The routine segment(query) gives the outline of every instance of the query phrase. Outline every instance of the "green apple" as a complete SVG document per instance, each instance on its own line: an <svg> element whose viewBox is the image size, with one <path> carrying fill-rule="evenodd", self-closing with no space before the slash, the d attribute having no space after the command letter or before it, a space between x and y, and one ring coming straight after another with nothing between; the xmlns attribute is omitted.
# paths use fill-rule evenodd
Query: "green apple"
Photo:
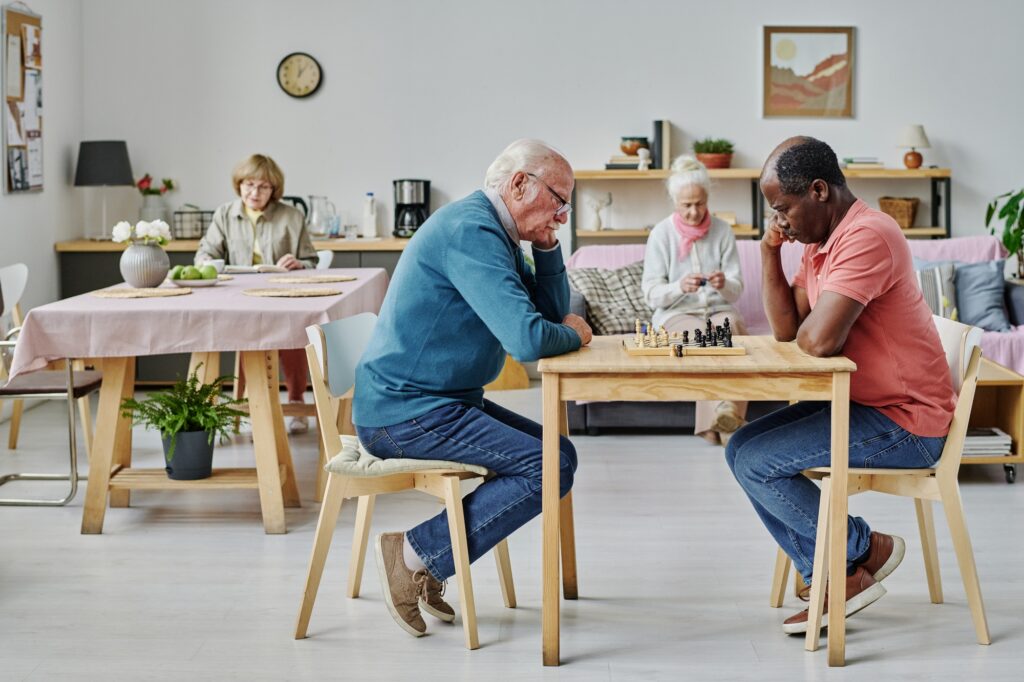
<svg viewBox="0 0 1024 682"><path fill-rule="evenodd" d="M189 265L184 267L181 273L180 279L187 280L195 280L202 279L202 275L199 269L194 266Z"/></svg>
<svg viewBox="0 0 1024 682"><path fill-rule="evenodd" d="M168 277L173 280L181 279L181 274L185 267L184 265L176 265L169 271Z"/></svg>
<svg viewBox="0 0 1024 682"><path fill-rule="evenodd" d="M199 268L203 280L217 279L218 273L216 269L213 265L207 264Z"/></svg>

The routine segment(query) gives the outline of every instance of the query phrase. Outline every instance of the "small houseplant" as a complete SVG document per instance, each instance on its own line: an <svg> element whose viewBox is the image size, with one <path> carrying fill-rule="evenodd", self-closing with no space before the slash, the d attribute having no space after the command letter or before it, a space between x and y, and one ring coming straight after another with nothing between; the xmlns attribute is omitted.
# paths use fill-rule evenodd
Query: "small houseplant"
<svg viewBox="0 0 1024 682"><path fill-rule="evenodd" d="M996 197L988 204L985 225L989 228L990 234L995 234L995 226L990 225L994 216L1004 221L1004 225L1001 237L1004 247L1017 258L1017 279L1024 279L1024 204L1024 189L1007 192Z"/></svg>
<svg viewBox="0 0 1024 682"><path fill-rule="evenodd" d="M162 196L177 187L171 178L162 178L160 185L155 185L153 178L148 173L135 184L142 196L143 202L139 215L141 220L150 221L162 220L167 221L171 219L169 209Z"/></svg>
<svg viewBox="0 0 1024 682"><path fill-rule="evenodd" d="M730 168L734 148L733 143L725 139L709 137L695 141L693 146L696 158L708 168Z"/></svg>
<svg viewBox="0 0 1024 682"><path fill-rule="evenodd" d="M243 401L222 397L222 386L228 380L234 378L229 375L219 377L209 384L200 383L197 370L186 379L180 379L169 389L158 391L139 401L132 398L125 399L121 405L123 416L133 418L133 425L143 425L158 430L162 435L168 477L177 480L193 480L210 477L211 473L214 437L228 437L234 427L235 419L246 415L232 406Z"/></svg>

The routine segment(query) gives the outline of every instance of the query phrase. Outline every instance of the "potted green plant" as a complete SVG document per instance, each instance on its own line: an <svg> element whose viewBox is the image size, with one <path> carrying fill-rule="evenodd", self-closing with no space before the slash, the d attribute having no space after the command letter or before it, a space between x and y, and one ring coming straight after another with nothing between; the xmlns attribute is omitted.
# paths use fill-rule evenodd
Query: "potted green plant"
<svg viewBox="0 0 1024 682"><path fill-rule="evenodd" d="M133 425L143 425L157 430L161 433L168 477L175 480L195 480L209 477L211 473L214 437L227 437L234 428L235 419L246 415L232 406L243 401L225 398L222 394L222 386L228 380L234 378L229 375L219 377L209 384L199 382L198 368L186 379L179 379L171 388L151 393L144 400L124 399L121 405L123 416L133 418Z"/></svg>
<svg viewBox="0 0 1024 682"><path fill-rule="evenodd" d="M696 158L708 168L730 168L734 148L733 143L725 139L709 137L695 141L693 145Z"/></svg>
<svg viewBox="0 0 1024 682"><path fill-rule="evenodd" d="M985 223L991 234L995 234L995 226L989 226L994 216L1005 222L1001 237L1004 247L1017 258L1017 279L1024 279L1024 205L1024 189L1020 190L1007 192L996 197L988 204ZM1000 201L1004 203L999 207Z"/></svg>

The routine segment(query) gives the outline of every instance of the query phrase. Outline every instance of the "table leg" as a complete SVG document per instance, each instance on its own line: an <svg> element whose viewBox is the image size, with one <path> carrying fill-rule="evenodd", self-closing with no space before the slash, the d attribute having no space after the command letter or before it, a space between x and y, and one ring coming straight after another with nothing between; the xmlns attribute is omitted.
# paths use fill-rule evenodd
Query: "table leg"
<svg viewBox="0 0 1024 682"><path fill-rule="evenodd" d="M849 433L849 397L850 373L837 371L833 375L831 439L831 493L829 519L830 529L828 541L829 545L828 662L829 666L845 666L845 621L847 544L848 534L848 479L849 457L848 449Z"/></svg>
<svg viewBox="0 0 1024 682"><path fill-rule="evenodd" d="M118 358L106 358L99 362L103 373L91 459L84 503L81 530L82 534L101 534L106 509L111 471L116 456L119 463L126 448L130 460L131 434L131 420L121 415L120 405L123 398L131 396L134 389L134 358L122 357ZM127 505L127 489L121 499Z"/></svg>
<svg viewBox="0 0 1024 682"><path fill-rule="evenodd" d="M276 429L284 430L283 417L280 413L277 370L275 361L276 351L242 351L242 361L248 386L250 417L252 426L259 494L265 530L268 534L286 532L281 475L278 459ZM278 403L278 412L274 410L272 403Z"/></svg>
<svg viewBox="0 0 1024 682"><path fill-rule="evenodd" d="M562 582L563 597L567 600L578 600L578 583L576 561L576 551L572 494L571 490L567 495L560 500L560 538ZM559 426L561 435L568 436L569 432L566 406L564 401L559 400Z"/></svg>
<svg viewBox="0 0 1024 682"><path fill-rule="evenodd" d="M220 352L193 352L190 357L190 361L188 371L188 377L197 372L200 383L209 384L220 376Z"/></svg>
<svg viewBox="0 0 1024 682"><path fill-rule="evenodd" d="M544 373L542 379L543 407L542 517L543 522L542 559L542 655L544 666L556 666L560 664L559 637L560 602L559 585L559 547L560 525L559 476L560 397L559 374Z"/></svg>
<svg viewBox="0 0 1024 682"><path fill-rule="evenodd" d="M281 482L284 505L290 508L297 508L301 506L290 447L287 436L280 396L278 355L275 351L272 358L272 375L274 379L270 384L272 388L270 404L273 412L274 430L278 463L283 473L283 478Z"/></svg>

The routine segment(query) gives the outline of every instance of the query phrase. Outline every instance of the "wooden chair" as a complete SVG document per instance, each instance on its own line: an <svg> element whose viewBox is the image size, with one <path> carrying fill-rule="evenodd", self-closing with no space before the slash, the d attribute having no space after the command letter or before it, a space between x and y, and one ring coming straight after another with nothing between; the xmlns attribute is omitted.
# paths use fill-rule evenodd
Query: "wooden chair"
<svg viewBox="0 0 1024 682"><path fill-rule="evenodd" d="M991 641L972 547L968 532L957 478L962 456L962 449L974 398L981 356L980 341L982 334L980 329L934 315L934 321L945 351L954 387L959 396L943 451L935 467L923 469L887 469L849 468L849 494L873 491L914 498L931 602L937 604L943 602L931 501L938 500L944 509L979 644L986 645ZM826 581L816 577L827 577L827 539L829 530L827 522L819 522L813 568L815 579L811 587L806 650L817 650L823 611ZM781 607L783 599L791 560L780 548L777 555L770 599L771 607ZM821 481L821 499L818 518L827 520L831 483L829 466L806 470L803 475ZM797 581L795 589L799 590L802 581Z"/></svg>
<svg viewBox="0 0 1024 682"><path fill-rule="evenodd" d="M452 462L408 459L378 459L365 452L354 436L340 436L336 424L340 401L345 400L354 384L355 366L370 338L377 316L371 313L362 314L306 329L311 342L306 348L323 446L329 457L327 486L315 535L311 558L295 632L296 640L305 637L338 516L344 498L359 497L350 562L347 593L350 598L358 598L375 499L380 494L417 489L442 500L447 508L466 647L475 650L479 645L460 485L463 479L480 479L489 475L485 468ZM510 609L516 604L507 544L503 541L494 548L504 605Z"/></svg>

